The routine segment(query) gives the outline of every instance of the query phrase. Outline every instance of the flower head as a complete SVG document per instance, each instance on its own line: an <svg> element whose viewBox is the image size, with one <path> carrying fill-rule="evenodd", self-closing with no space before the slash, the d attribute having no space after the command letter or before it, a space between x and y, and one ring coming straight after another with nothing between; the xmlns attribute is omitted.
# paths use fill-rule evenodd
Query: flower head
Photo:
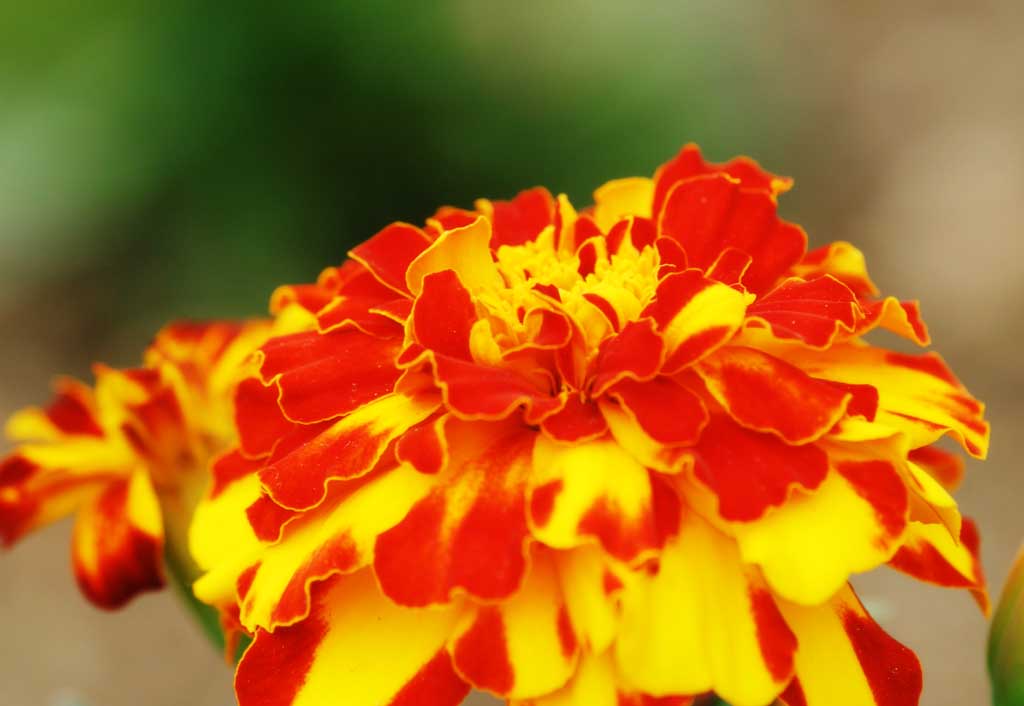
<svg viewBox="0 0 1024 706"><path fill-rule="evenodd" d="M174 324L163 329L146 352L143 368L124 370L95 365L95 388L67 378L57 381L55 398L47 408L27 408L9 419L7 433L18 445L11 455L0 461L0 540L9 545L31 530L75 512L72 545L73 570L84 594L99 607L117 608L142 591L160 588L164 582L164 542L167 532L185 533L192 507L205 487L207 461L236 441L232 420L232 394L241 374L241 362L267 337L269 323Z"/></svg>
<svg viewBox="0 0 1024 706"><path fill-rule="evenodd" d="M209 571L195 586L200 599L234 611L255 640L240 663L235 683L241 705L317 703L340 698L348 704L457 704L472 685L520 705L682 703L712 690L736 706L765 706L780 696L788 705L915 704L922 684L917 658L873 623L847 582L850 575L887 564L925 581L984 592L975 532L947 491L959 478L959 460L932 444L948 434L973 456L984 456L989 436L981 409L936 354L907 355L868 345L861 337L880 326L924 346L929 340L916 305L878 296L858 250L842 242L807 253L803 230L776 216L776 197L791 185L744 158L712 166L689 146L652 177L615 180L596 190L594 206L578 213L565 197L534 188L507 202L478 201L473 211L444 207L422 227L396 222L351 251L348 262L324 272L317 284L281 288L271 304L275 312L304 312L309 324L261 346L258 373L238 387L239 446L215 465L216 482L198 512L191 539Z"/></svg>

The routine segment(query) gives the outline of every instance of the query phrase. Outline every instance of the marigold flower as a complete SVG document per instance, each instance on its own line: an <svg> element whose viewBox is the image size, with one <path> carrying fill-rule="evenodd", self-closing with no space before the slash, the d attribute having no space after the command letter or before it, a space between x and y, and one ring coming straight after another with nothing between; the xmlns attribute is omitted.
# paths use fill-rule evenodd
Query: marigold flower
<svg viewBox="0 0 1024 706"><path fill-rule="evenodd" d="M208 572L194 586L200 599L230 611L255 638L238 667L235 684L241 706L297 704L457 704L472 686L521 705L684 704L711 691L737 706L764 706L779 698L790 706L899 706L916 703L922 685L918 659L871 620L847 580L884 563L929 583L970 589L985 603L976 532L948 492L962 473L958 458L932 444L949 434L972 456L985 456L989 433L982 410L936 354L907 355L868 345L861 337L879 326L924 346L929 339L916 304L878 297L858 250L844 242L807 252L803 230L776 217L776 197L792 184L744 158L712 166L690 145L652 177L612 181L595 191L595 205L577 214L567 198L534 188L507 202L479 200L473 211L444 207L422 227L396 222L352 250L348 262L325 271L316 284L282 288L273 296L273 311L308 311L309 327L270 339L258 352L259 373L241 383L236 400L240 445L216 462L214 486L197 513L191 540Z"/></svg>
<svg viewBox="0 0 1024 706"><path fill-rule="evenodd" d="M67 378L57 381L55 398L46 409L28 408L17 413L8 421L7 432L19 445L0 465L0 540L7 546L34 529L76 512L72 543L73 569L82 591L94 604L107 609L118 608L140 592L160 588L164 583L164 544L167 533L182 535L176 543L184 549L190 512L206 487L208 460L236 442L232 411L232 394L241 376L241 364L269 334L269 322L175 324L162 329L146 352L143 368L124 370L95 365L96 388Z"/></svg>

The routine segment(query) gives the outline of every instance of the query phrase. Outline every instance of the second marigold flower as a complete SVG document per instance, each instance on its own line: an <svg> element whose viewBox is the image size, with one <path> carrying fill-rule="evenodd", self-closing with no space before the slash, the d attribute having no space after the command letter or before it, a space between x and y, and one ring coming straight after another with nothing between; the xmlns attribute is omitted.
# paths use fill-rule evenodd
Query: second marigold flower
<svg viewBox="0 0 1024 706"><path fill-rule="evenodd" d="M927 582L971 589L985 605L976 531L949 494L961 474L958 458L931 445L948 433L972 456L984 456L989 438L982 410L936 354L906 355L868 345L860 337L880 326L925 346L928 335L915 305L878 297L858 250L843 242L807 253L803 230L776 217L776 197L791 185L746 159L710 166L689 146L651 178L620 179L597 189L594 206L578 213L566 199L535 188L508 202L479 201L473 211L443 208L423 228L395 223L353 250L347 263L324 272L317 284L279 289L271 308L289 322L259 350L259 374L242 382L235 398L240 446L216 462L212 489L198 510L190 540L205 573L195 592L256 638L237 668L236 688L241 706L343 702L350 705L458 704L472 686L520 705L685 704L711 691L737 706L765 706L780 697L788 706L900 706L918 703L922 677L916 656L874 624L847 582L850 575L886 564Z"/></svg>

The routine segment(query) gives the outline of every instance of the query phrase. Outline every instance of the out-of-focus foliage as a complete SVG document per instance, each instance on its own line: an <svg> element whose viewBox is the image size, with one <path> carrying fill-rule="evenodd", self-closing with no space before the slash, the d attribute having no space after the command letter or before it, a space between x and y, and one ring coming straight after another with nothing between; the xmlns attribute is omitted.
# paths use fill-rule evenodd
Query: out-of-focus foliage
<svg viewBox="0 0 1024 706"><path fill-rule="evenodd" d="M1024 548L1022 548L1007 581L994 616L989 638L988 655L988 665L992 688L992 703L996 706L1024 706Z"/></svg>
<svg viewBox="0 0 1024 706"><path fill-rule="evenodd" d="M776 99L759 94L756 71L743 58L741 39L686 21L669 5L646 13L582 3L537 5L532 13L511 13L498 3L144 3L114 0L86 5L45 0L0 6L0 272L29 287L84 297L112 319L151 329L167 317L231 315L261 311L273 283L309 279L323 266L340 260L348 246L395 219L420 220L441 203L469 204L475 196L507 196L537 183L549 184L584 202L588 186L616 174L644 173L686 140L699 140L713 158L750 148L782 150Z"/></svg>

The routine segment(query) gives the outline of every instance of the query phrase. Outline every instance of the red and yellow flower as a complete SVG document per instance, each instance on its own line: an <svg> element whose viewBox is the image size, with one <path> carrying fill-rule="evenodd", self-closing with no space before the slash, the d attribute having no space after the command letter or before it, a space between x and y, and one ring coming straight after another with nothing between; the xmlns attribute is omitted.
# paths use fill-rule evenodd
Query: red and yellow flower
<svg viewBox="0 0 1024 706"><path fill-rule="evenodd" d="M269 334L269 322L176 324L163 328L146 352L142 368L121 370L95 365L95 388L67 378L56 382L56 395L48 407L23 409L8 420L7 433L18 445L12 454L0 462L0 540L7 546L34 529L73 513L77 514L72 537L73 570L83 592L93 603L104 608L117 608L142 591L160 588L165 583L164 546L167 535L184 549L191 510L206 487L208 459L236 443L232 412L234 388L243 375L242 364ZM187 562L187 553L179 553L178 560Z"/></svg>
<svg viewBox="0 0 1024 706"><path fill-rule="evenodd" d="M232 613L255 639L238 666L236 688L241 706L301 704L458 704L472 686L523 706L683 704L713 691L736 706L764 706L779 698L790 706L898 706L917 703L922 677L916 656L873 622L847 582L850 576L885 564L929 583L970 589L985 604L976 533L949 493L961 475L961 461L933 444L948 434L973 456L985 456L989 433L982 410L937 354L907 355L867 344L862 336L880 327L924 346L929 339L916 305L878 296L856 248L840 242L807 253L804 231L776 216L776 197L792 184L744 158L712 166L689 146L652 177L615 180L596 190L594 206L578 213L565 197L534 188L507 202L478 201L474 211L443 207L422 227L392 223L312 285L281 288L274 296L273 311L305 310L309 324L267 341L258 352L258 373L240 383L236 400L239 446L220 458L191 532L192 549L207 572L195 585L199 598Z"/></svg>

